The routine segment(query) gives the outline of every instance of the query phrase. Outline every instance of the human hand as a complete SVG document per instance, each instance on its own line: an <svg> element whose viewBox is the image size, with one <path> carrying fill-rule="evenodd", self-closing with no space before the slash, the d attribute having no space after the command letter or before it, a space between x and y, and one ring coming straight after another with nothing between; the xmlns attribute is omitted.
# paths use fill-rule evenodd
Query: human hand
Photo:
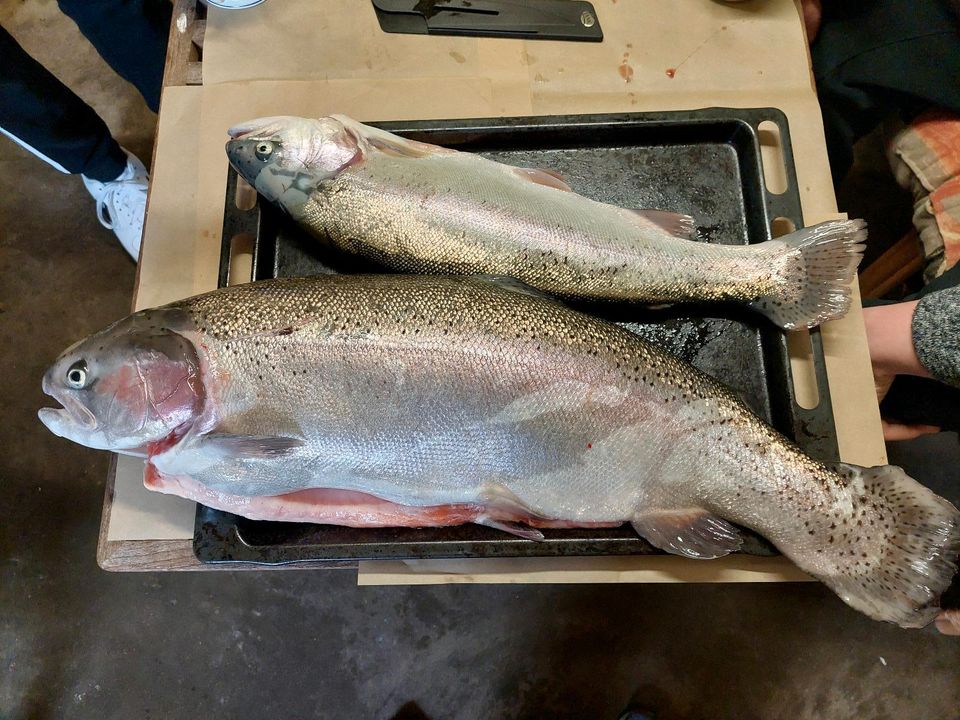
<svg viewBox="0 0 960 720"><path fill-rule="evenodd" d="M960 636L960 609L949 609L941 611L935 621L935 625L939 632L945 635L949 635Z"/></svg>
<svg viewBox="0 0 960 720"><path fill-rule="evenodd" d="M923 435L941 432L941 427L922 424L911 424L901 423L881 418L882 427L884 440L888 442L910 440Z"/></svg>
<svg viewBox="0 0 960 720"><path fill-rule="evenodd" d="M929 373L920 363L913 345L911 322L918 301L864 308L864 318L878 402L882 402L896 376L902 374L929 377ZM906 440L941 431L939 427L919 424L906 424L883 418L882 422L885 441Z"/></svg>
<svg viewBox="0 0 960 720"><path fill-rule="evenodd" d="M809 43L813 43L818 33L820 27L822 16L822 9L821 0L801 0L804 23Z"/></svg>

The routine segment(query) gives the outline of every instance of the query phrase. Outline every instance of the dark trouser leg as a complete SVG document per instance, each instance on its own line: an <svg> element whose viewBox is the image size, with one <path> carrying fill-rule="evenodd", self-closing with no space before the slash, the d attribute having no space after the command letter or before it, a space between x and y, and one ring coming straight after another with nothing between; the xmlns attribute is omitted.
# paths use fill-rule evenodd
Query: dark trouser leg
<svg viewBox="0 0 960 720"><path fill-rule="evenodd" d="M887 116L897 111L910 116L934 104L960 113L960 38L957 18L948 0L859 0L855 2L824 3L824 20L819 34L811 49L814 71L823 117L834 182L839 183L852 163L852 145Z"/></svg>
<svg viewBox="0 0 960 720"><path fill-rule="evenodd" d="M0 27L0 128L55 162L71 173L80 173L103 182L114 179L122 173L127 163L126 155L112 137L108 128L94 110L23 50L10 34Z"/></svg>
<svg viewBox="0 0 960 720"><path fill-rule="evenodd" d="M168 0L57 0L61 10L73 19L81 31L104 59L119 75L133 84L140 92L151 109L156 112L159 106L172 6Z"/></svg>

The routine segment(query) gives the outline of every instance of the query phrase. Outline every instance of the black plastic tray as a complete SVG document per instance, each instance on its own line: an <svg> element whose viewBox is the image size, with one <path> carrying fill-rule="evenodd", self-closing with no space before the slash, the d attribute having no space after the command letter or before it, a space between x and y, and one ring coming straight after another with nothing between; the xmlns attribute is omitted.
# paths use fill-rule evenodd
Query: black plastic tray
<svg viewBox="0 0 960 720"><path fill-rule="evenodd" d="M666 209L693 215L702 241L727 244L748 244L769 240L773 218L784 217L800 228L802 220L786 117L776 109L714 109L684 112L384 123L380 127L415 139L478 153L514 165L549 168L561 172L577 193L625 207ZM352 529L334 526L254 521L200 506L196 518L194 549L200 561L270 563L415 558L643 554L660 553L629 528L545 530L545 542L529 542L486 527ZM819 396L818 406L810 411L797 405L784 333L762 317L738 306L679 306L659 311L623 305L593 304L581 308L618 322L733 387L759 415L818 459L829 461L839 459L819 332L810 333ZM231 240L242 233L253 237L253 279L371 270L371 265L337 254L306 234L278 209L259 198L250 210L237 207L237 175L231 169L227 188L220 284L228 283ZM773 195L765 189L758 137L758 124L769 119L779 127L788 187L783 194ZM743 552L766 555L776 552L762 539L747 532Z"/></svg>

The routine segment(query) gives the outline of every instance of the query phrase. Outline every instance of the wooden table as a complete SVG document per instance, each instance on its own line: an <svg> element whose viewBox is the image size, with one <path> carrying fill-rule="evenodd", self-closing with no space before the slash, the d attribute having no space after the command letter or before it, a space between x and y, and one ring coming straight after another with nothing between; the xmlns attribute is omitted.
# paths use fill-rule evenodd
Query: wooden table
<svg viewBox="0 0 960 720"><path fill-rule="evenodd" d="M230 123L261 115L346 113L367 120L635 112L716 106L781 108L789 119L805 223L810 224L835 216L836 206L800 15L795 0L757 0L727 5L706 0L635 4L606 0L594 1L606 38L599 44L389 35L380 32L369 4L350 0L273 0L244 11L199 10L194 0L176 0L135 303L135 307L155 305L215 287L226 172L221 147ZM782 580L804 578L787 560L735 556L705 563L669 556L614 558L568 558L360 564L359 582L606 582ZM192 554L192 503L143 490L136 459L122 458L112 466L104 503L98 554L100 566L109 570L210 570L221 566L201 566ZM841 458L868 466L886 462L860 312L858 306L845 318L822 327ZM806 338L798 333L790 337L794 372L800 395L812 392ZM764 158L776 156L775 140L765 139Z"/></svg>

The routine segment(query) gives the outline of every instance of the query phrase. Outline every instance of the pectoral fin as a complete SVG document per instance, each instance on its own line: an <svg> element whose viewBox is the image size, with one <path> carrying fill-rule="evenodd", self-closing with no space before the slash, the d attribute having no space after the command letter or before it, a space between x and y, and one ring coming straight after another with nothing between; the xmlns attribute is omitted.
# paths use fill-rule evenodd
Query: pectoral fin
<svg viewBox="0 0 960 720"><path fill-rule="evenodd" d="M437 154L448 154L457 152L447 148L402 137L378 128L364 124L339 113L331 116L356 136L360 137L372 147L390 156L412 158L421 158Z"/></svg>
<svg viewBox="0 0 960 720"><path fill-rule="evenodd" d="M204 445L219 450L225 455L237 457L263 459L284 456L304 445L303 441L297 438L281 436L261 436L220 434L214 433L204 437L203 441Z"/></svg>
<svg viewBox="0 0 960 720"><path fill-rule="evenodd" d="M740 534L730 523L704 510L696 508L668 511L652 511L640 514L634 517L632 524L638 533L653 545L664 551L696 559L711 559L723 556L739 549L742 542Z"/></svg>

